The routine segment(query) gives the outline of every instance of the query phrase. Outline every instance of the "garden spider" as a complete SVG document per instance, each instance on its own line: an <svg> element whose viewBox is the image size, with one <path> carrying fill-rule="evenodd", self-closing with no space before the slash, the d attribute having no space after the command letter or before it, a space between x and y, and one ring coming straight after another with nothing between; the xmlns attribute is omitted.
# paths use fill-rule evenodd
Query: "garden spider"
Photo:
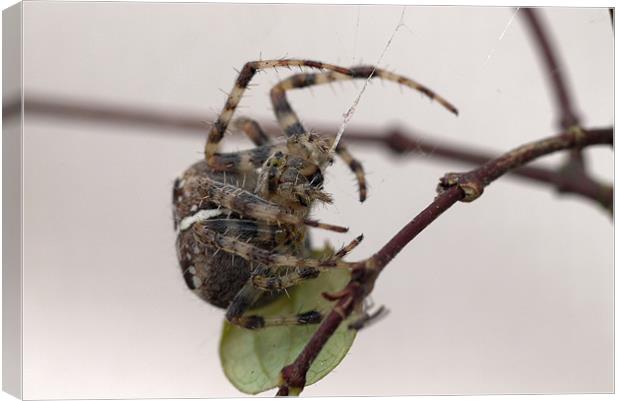
<svg viewBox="0 0 620 401"><path fill-rule="evenodd" d="M362 241L359 236L329 259L321 260L311 258L306 233L308 226L346 233L346 228L322 223L307 217L315 201L332 203L331 195L323 191L324 170L333 162L332 153L338 154L356 175L360 201L366 199L366 183L362 166L340 143L334 144L334 139L307 132L288 102L285 91L342 80L380 78L410 87L437 101L451 112L457 114L456 108L429 89L405 77L371 66L347 68L310 60L282 59L246 63L240 73L221 113L209 131L204 160L195 163L175 181L173 190L174 224L178 233L176 245L179 262L186 283L199 297L216 306L227 308L226 317L231 323L250 329L281 325L319 323L323 317L320 311L308 311L292 316L263 317L244 313L253 306L269 301L286 289L304 280L317 277L324 270L351 267L341 259ZM245 118L232 119L235 110L250 81L257 71L269 68L294 66L323 70L319 73L298 73L278 83L270 90L271 100L279 124L286 135L286 141L272 142L255 121ZM230 153L217 153L218 146L231 122L252 140L256 148Z"/></svg>

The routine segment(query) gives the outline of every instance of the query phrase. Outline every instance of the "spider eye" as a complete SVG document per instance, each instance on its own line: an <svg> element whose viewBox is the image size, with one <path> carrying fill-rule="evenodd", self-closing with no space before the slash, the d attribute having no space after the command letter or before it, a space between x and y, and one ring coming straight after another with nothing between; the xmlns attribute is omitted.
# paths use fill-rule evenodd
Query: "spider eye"
<svg viewBox="0 0 620 401"><path fill-rule="evenodd" d="M284 154L280 151L279 151L275 153L274 154L269 161L269 166L275 167L279 167L283 165L285 162Z"/></svg>

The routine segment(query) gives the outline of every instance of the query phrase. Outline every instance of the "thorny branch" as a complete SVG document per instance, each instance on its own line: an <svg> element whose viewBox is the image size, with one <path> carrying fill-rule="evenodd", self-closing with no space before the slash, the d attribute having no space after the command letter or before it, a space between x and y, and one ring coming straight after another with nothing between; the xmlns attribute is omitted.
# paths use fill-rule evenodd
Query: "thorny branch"
<svg viewBox="0 0 620 401"><path fill-rule="evenodd" d="M354 263L351 280L344 289L334 296L326 294L328 299L338 299L337 303L319 327L304 349L293 363L283 368L281 375L281 382L277 395L282 396L298 394L303 390L308 369L327 341L338 327L364 299L372 290L379 274L392 259L412 240L439 216L458 201L470 202L478 198L483 192L484 188L497 178L539 157L562 150L570 150L595 145L605 144L613 145L613 130L595 130L591 131L571 130L566 132L521 146L466 173L450 173L441 178L437 189L439 193L430 205L421 212L403 228L386 244L376 253L368 259Z"/></svg>

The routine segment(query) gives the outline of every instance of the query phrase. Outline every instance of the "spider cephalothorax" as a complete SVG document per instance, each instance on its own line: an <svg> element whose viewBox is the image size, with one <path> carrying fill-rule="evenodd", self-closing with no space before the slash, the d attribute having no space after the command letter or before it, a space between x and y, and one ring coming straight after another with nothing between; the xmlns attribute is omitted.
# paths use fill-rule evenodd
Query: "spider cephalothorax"
<svg viewBox="0 0 620 401"><path fill-rule="evenodd" d="M329 152L329 141L314 134L304 134L288 138L286 151L280 150L275 151L266 161L259 176L256 192L259 196L288 208L295 213L307 214L312 203L316 200L331 203L331 197L323 189L324 175L323 171L327 164L332 162Z"/></svg>
<svg viewBox="0 0 620 401"><path fill-rule="evenodd" d="M177 253L184 278L189 288L209 303L227 309L226 318L233 323L251 329L272 325L318 323L322 318L320 311L304 311L294 316L248 316L245 312L253 306L304 280L317 277L321 271L336 268L349 269L350 265L340 259L361 242L361 235L327 260L311 259L306 233L308 226L342 232L347 228L321 223L308 217L315 201L332 203L331 196L323 190L325 169L332 163L334 152L342 158L356 175L361 201L366 198L366 184L361 164L351 156L344 146L330 138L307 132L290 106L285 91L339 80L380 78L393 81L417 90L456 113L452 105L425 87L405 77L369 66L348 68L307 60L271 60L246 63L241 71L221 113L210 130L205 150L205 159L194 164L175 182L173 192L174 222L177 233ZM301 66L326 70L317 74L299 73L278 83L271 89L271 99L277 119L287 138L282 142L272 142L255 121L239 117L233 123L253 141L256 147L249 150L230 153L217 153L218 145L232 120L235 109L254 74L262 68Z"/></svg>

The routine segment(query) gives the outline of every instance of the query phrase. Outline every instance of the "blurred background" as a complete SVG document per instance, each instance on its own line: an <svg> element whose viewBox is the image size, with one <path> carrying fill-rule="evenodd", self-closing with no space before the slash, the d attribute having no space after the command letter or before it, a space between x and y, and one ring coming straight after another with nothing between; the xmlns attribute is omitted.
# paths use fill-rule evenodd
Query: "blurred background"
<svg viewBox="0 0 620 401"><path fill-rule="evenodd" d="M247 60L298 57L345 65L376 64L420 81L454 103L461 113L457 118L416 92L375 81L368 86L347 130L366 129L381 135L396 127L431 140L497 153L558 132L558 118L545 74L518 10L499 7L405 7L401 26L385 49L403 14L403 6L369 6L26 2L24 6L24 79L26 108L24 136L24 398L204 397L241 395L226 379L219 364L218 343L224 312L201 301L186 288L176 261L170 199L174 179L201 156L208 126L222 107L239 70ZM382 273L371 299L391 311L387 317L360 333L349 354L335 371L303 392L307 395L366 395L613 392L613 225L604 209L579 197L557 194L554 188L506 176L490 186L476 203L455 205L411 243ZM340 161L329 169L325 188L335 196L335 205L317 208L314 215L321 220L350 227L349 234L311 233L317 245L329 240L337 247L363 232L366 240L348 258L355 261L372 254L433 199L438 178L448 171L462 171L470 166L433 157L432 148L397 157L382 147L350 145L351 151L364 163L369 183L369 200L360 205L353 176ZM581 120L587 128L613 125L613 33L608 9L556 8L539 10L562 60ZM364 82L346 83L291 92L288 98L308 128L333 127L334 134ZM238 113L274 124L268 92L273 84L292 73L285 69L258 74ZM606 182L612 181L613 152L607 148L586 150L589 171ZM224 140L226 151L250 147L246 139L229 137ZM566 158L557 154L536 164L557 168Z"/></svg>

